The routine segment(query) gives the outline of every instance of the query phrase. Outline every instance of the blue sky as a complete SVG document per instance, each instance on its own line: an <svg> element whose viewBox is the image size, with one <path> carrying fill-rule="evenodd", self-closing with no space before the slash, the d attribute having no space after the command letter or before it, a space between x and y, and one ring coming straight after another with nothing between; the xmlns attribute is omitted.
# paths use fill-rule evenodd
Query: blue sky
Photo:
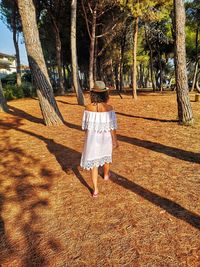
<svg viewBox="0 0 200 267"><path fill-rule="evenodd" d="M12 33L2 21L0 19L0 52L3 53L14 55L15 55L15 50L12 37ZM23 64L27 65L28 63L26 51L25 46L23 42L23 38L21 34L20 36L19 44L20 52L21 64Z"/></svg>

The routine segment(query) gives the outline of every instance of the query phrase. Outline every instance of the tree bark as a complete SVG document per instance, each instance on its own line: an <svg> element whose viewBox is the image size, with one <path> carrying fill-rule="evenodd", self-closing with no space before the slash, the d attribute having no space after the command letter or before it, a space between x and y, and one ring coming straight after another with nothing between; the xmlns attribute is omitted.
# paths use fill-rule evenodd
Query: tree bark
<svg viewBox="0 0 200 267"><path fill-rule="evenodd" d="M145 28L145 33L146 41L150 51L150 72L152 87L154 92L156 91L156 87L155 85L154 78L153 63L153 50L151 44L149 40L149 38L147 35L146 25Z"/></svg>
<svg viewBox="0 0 200 267"><path fill-rule="evenodd" d="M176 34L175 41L175 63L176 85L177 98L178 108L178 114L179 122L180 124L189 125L193 124L193 117L191 105L189 97L188 83L186 65L186 59L185 36L185 12L184 1L182 0L174 0L175 22L175 36Z"/></svg>
<svg viewBox="0 0 200 267"><path fill-rule="evenodd" d="M198 38L199 34L199 30L197 28L196 31L196 57L195 68L193 80L192 85L191 91L193 91L195 87L196 83L196 81L198 70L199 59L198 56L198 40L199 42Z"/></svg>
<svg viewBox="0 0 200 267"><path fill-rule="evenodd" d="M199 94L200 92L200 83L199 85L200 81L200 71L198 74L197 72L196 84L196 88L198 92Z"/></svg>
<svg viewBox="0 0 200 267"><path fill-rule="evenodd" d="M77 99L79 105L85 105L83 93L79 82L78 69L77 55L76 38L76 23L77 5L77 0L72 0L71 7L71 51L72 69L72 75L73 85L76 93Z"/></svg>
<svg viewBox="0 0 200 267"><path fill-rule="evenodd" d="M152 86L154 93L156 90L156 86L155 85L154 78L153 63L153 51L151 46L149 43L150 55L150 68L151 78Z"/></svg>
<svg viewBox="0 0 200 267"><path fill-rule="evenodd" d="M16 53L16 65L17 81L17 85L20 86L21 84L21 77L20 56L18 42L16 26L16 3L14 3L13 14L13 40Z"/></svg>
<svg viewBox="0 0 200 267"><path fill-rule="evenodd" d="M115 82L116 90L119 91L119 65L117 62L115 65Z"/></svg>
<svg viewBox="0 0 200 267"><path fill-rule="evenodd" d="M112 85L115 89L116 88L115 77L115 75L113 69L113 61L111 57L110 64L110 69L111 73Z"/></svg>
<svg viewBox="0 0 200 267"><path fill-rule="evenodd" d="M59 83L59 88L58 93L62 95L66 94L65 93L64 82L64 77L62 71L62 65L61 54L62 48L60 36L59 29L55 19L53 15L50 13L52 21L54 33L55 33L55 37L56 53L56 62L58 71ZM49 12L51 12L50 10Z"/></svg>
<svg viewBox="0 0 200 267"><path fill-rule="evenodd" d="M138 25L139 19L137 16L134 20L133 38L133 59L132 76L132 95L135 100L137 99L137 50L138 34Z"/></svg>
<svg viewBox="0 0 200 267"><path fill-rule="evenodd" d="M94 60L93 67L94 65L93 70L93 78L95 82L97 79L97 60L98 46L98 40L99 39L95 38L95 43L94 56Z"/></svg>
<svg viewBox="0 0 200 267"><path fill-rule="evenodd" d="M8 110L7 104L4 96L3 91L1 80L0 78L0 112L7 112Z"/></svg>
<svg viewBox="0 0 200 267"><path fill-rule="evenodd" d="M162 58L161 53L159 47L157 51L158 53L158 57L159 69L160 73L159 71L159 77L160 81L159 84L159 88L162 93L163 89L163 77L162 62Z"/></svg>
<svg viewBox="0 0 200 267"><path fill-rule="evenodd" d="M126 31L127 33L126 29L128 28L125 28L121 41L121 49L120 53L121 51L120 60L120 92L122 92L123 86L123 75L124 59L124 53L126 42Z"/></svg>
<svg viewBox="0 0 200 267"><path fill-rule="evenodd" d="M89 85L90 91L93 88L94 84L94 55L95 47L96 31L96 27L97 11L97 3L96 3L93 11L92 26L91 36L90 45L90 50L89 67Z"/></svg>
<svg viewBox="0 0 200 267"><path fill-rule="evenodd" d="M39 100L41 111L46 125L59 125L63 124L62 116L59 110L53 94L53 91L48 74L40 41L39 34L36 21L36 17L35 8L32 0L18 0L18 4L19 10L21 17L23 30L25 41L30 67L33 77L36 88L37 93Z"/></svg>

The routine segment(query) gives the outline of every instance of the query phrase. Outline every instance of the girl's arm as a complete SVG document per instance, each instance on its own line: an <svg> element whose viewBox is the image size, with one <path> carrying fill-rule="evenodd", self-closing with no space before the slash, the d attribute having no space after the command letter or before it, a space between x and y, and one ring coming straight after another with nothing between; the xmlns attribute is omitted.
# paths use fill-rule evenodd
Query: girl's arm
<svg viewBox="0 0 200 267"><path fill-rule="evenodd" d="M112 141L113 147L113 148L117 148L119 145L117 138L116 130L111 130Z"/></svg>

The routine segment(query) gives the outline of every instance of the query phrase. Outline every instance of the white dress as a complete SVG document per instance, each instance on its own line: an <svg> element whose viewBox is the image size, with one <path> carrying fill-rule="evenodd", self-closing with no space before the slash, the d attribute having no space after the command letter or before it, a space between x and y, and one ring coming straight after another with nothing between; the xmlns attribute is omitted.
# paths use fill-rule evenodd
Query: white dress
<svg viewBox="0 0 200 267"><path fill-rule="evenodd" d="M94 112L85 110L83 116L82 125L82 129L87 131L86 132L84 147L81 159L81 167L88 170L93 168L95 166L97 167L102 166L106 163L112 163L112 141L111 130L117 129L117 124L115 111L113 110L105 112Z"/></svg>

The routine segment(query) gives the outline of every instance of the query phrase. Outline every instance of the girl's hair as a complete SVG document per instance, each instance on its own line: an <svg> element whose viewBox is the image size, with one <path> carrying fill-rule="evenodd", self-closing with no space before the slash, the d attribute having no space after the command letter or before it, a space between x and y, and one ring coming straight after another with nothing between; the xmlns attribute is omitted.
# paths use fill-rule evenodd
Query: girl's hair
<svg viewBox="0 0 200 267"><path fill-rule="evenodd" d="M105 102L105 103L107 102L109 98L109 94L108 91L102 92L98 92L92 91L90 92L91 102L94 103L98 103Z"/></svg>

